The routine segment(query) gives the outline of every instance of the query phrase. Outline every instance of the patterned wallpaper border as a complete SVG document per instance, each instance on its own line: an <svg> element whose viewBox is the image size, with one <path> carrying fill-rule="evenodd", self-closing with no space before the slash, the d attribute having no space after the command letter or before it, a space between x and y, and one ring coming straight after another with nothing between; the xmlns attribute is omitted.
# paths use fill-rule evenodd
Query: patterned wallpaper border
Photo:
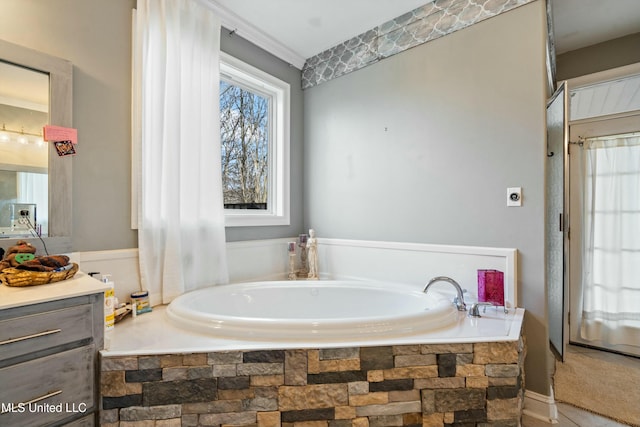
<svg viewBox="0 0 640 427"><path fill-rule="evenodd" d="M535 0L435 0L376 27L308 59L303 67L302 76L302 88L306 89L365 67L411 48L454 32L531 2Z"/></svg>

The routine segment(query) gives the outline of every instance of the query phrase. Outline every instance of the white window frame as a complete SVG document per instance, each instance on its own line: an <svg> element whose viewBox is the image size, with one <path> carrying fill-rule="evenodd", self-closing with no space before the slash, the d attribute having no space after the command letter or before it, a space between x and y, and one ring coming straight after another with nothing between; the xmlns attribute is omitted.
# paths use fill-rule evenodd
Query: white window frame
<svg viewBox="0 0 640 427"><path fill-rule="evenodd" d="M290 96L290 85L283 81L221 51L220 56L220 71L221 77L228 81L234 82L241 86L271 98L269 153L269 182L267 206L267 210L239 209L225 209L225 225L229 227L252 226L290 225Z"/></svg>

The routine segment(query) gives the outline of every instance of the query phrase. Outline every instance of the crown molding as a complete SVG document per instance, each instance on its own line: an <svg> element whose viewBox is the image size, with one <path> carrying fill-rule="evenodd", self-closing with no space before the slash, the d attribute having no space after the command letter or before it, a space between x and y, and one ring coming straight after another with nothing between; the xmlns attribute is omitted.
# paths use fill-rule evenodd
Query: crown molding
<svg viewBox="0 0 640 427"><path fill-rule="evenodd" d="M305 64L305 59L289 48L273 38L261 30L249 23L233 12L222 6L215 0L208 0L207 3L211 8L220 18L222 26L268 52L282 60L301 70Z"/></svg>

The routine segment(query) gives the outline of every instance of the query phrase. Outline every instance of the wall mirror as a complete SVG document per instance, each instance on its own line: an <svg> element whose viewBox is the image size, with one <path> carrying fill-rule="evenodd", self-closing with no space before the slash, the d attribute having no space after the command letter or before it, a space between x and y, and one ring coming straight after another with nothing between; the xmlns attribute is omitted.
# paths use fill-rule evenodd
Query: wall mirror
<svg viewBox="0 0 640 427"><path fill-rule="evenodd" d="M0 40L0 247L8 247L17 239L35 239L34 245L44 252L43 242L49 252L67 252L71 250L71 190L72 158L58 156L53 145L43 140L42 127L47 124L70 127L72 123L72 64L65 60Z"/></svg>

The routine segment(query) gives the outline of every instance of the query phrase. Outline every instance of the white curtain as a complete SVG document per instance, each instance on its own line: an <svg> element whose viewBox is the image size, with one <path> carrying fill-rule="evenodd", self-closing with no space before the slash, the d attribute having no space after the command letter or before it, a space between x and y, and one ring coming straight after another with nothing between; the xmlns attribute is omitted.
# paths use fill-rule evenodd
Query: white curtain
<svg viewBox="0 0 640 427"><path fill-rule="evenodd" d="M583 276L582 280L583 302L581 338L608 346L623 345L640 347L640 134L628 134L614 137L587 139L584 143L584 180Z"/></svg>
<svg viewBox="0 0 640 427"><path fill-rule="evenodd" d="M197 0L138 0L135 22L134 79L139 99L140 173L138 217L140 264L143 289L149 290L152 304L167 303L184 292L228 281L221 174L219 115L219 53L220 21L205 4Z"/></svg>

